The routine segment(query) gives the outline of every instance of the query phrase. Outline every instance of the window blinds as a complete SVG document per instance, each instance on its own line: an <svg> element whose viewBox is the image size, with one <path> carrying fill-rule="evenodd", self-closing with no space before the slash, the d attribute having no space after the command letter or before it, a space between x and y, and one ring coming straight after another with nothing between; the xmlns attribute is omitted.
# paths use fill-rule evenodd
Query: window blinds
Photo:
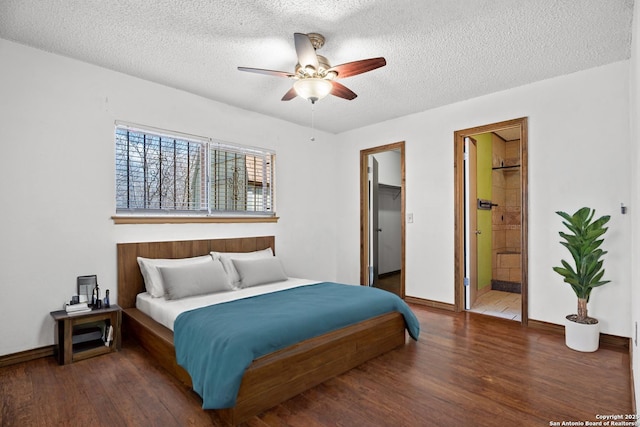
<svg viewBox="0 0 640 427"><path fill-rule="evenodd" d="M128 212L214 214L260 214L273 215L274 192L273 177L274 173L273 164L275 154L268 150L242 146L184 134L134 127L128 125L116 124L115 138L116 150L116 206L119 213Z"/></svg>

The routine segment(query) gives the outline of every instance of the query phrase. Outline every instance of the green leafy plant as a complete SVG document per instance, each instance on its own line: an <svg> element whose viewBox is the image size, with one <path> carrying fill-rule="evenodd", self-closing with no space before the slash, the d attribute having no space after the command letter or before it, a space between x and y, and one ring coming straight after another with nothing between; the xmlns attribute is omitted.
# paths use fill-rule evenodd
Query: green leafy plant
<svg viewBox="0 0 640 427"><path fill-rule="evenodd" d="M561 211L555 212L564 219L563 223L571 233L559 232L560 236L565 240L559 242L568 249L571 254L575 264L575 268L566 261L561 259L562 267L553 267L554 271L564 277L564 281L570 285L578 298L578 311L577 315L566 316L570 320L590 324L597 323L596 319L588 318L587 305L592 289L610 282L609 280L602 280L605 272L601 257L608 253L600 248L604 240L602 237L608 228L603 226L610 220L610 216L606 215L594 220L595 210L584 206L572 215Z"/></svg>

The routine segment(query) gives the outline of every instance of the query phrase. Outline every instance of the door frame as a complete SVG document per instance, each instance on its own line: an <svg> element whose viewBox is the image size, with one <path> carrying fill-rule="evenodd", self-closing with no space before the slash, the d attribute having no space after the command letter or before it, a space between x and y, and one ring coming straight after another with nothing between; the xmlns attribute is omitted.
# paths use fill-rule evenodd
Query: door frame
<svg viewBox="0 0 640 427"><path fill-rule="evenodd" d="M454 132L454 186L455 190L454 203L454 270L454 285L455 311L459 312L464 310L464 200L464 138L479 134L497 131L508 128L520 127L520 152L521 166L520 170L521 190L521 315L522 325L527 325L528 321L528 123L527 116L501 122L460 130Z"/></svg>
<svg viewBox="0 0 640 427"><path fill-rule="evenodd" d="M375 156L369 155L367 159L368 166L367 169L368 195L369 197L367 217L369 222L368 231L369 253L367 258L368 263L367 286L374 286L378 282L379 274L379 243L380 239L379 230L379 183L378 170L379 164ZM378 185L378 189L374 188Z"/></svg>
<svg viewBox="0 0 640 427"><path fill-rule="evenodd" d="M477 205L469 202L469 206L464 206L470 215L469 222L467 231L467 225L463 226L467 235L464 239L469 238L469 248L468 252L473 254L468 261L470 271L468 273L470 279L468 284L469 292L464 294L463 301L464 307L472 307L477 298L478 288L477 290L478 280L477 276L478 270L478 259L477 255L478 241ZM469 138L469 144L464 144L469 150L466 161L468 164L465 169L464 174L468 171L470 176L477 175L477 140L470 136L464 138L463 141ZM469 181L469 193L462 196L471 201L477 200L477 180L471 180L465 176L465 181ZM470 157L473 151L473 158ZM471 149L472 145L476 148Z"/></svg>
<svg viewBox="0 0 640 427"><path fill-rule="evenodd" d="M360 281L361 285L367 285L368 269L369 235L368 229L369 227L368 210L369 200L367 167L368 169L368 156L373 154L395 150L399 150L401 158L401 216L402 220L401 227L401 258L400 297L404 299L405 295L405 219L405 141L402 141L366 149L360 150Z"/></svg>

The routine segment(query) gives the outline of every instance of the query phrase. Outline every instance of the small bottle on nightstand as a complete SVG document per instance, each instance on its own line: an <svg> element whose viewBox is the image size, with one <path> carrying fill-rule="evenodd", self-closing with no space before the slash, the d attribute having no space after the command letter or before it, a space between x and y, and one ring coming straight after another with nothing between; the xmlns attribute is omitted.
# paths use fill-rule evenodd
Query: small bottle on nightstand
<svg viewBox="0 0 640 427"><path fill-rule="evenodd" d="M108 288L105 292L105 297L103 301L103 304L104 308L109 308L110 306L109 296L109 292Z"/></svg>
<svg viewBox="0 0 640 427"><path fill-rule="evenodd" d="M93 298L93 307L98 309L102 308L102 301L100 300L100 296L99 287L97 283L94 289L94 294L95 294Z"/></svg>

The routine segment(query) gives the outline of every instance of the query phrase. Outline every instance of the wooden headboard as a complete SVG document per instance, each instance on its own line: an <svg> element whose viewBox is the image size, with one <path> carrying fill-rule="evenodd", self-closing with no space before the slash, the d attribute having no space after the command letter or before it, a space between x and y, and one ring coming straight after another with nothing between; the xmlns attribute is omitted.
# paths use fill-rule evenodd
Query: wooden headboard
<svg viewBox="0 0 640 427"><path fill-rule="evenodd" d="M226 252L248 252L265 249L271 247L275 254L275 236L262 236L258 237L220 239L180 241L126 243L117 244L118 276L118 293L117 297L118 303L123 309L135 307L136 295L145 291L144 281L137 262L137 257L154 258L166 258L175 259L206 255L211 251Z"/></svg>

